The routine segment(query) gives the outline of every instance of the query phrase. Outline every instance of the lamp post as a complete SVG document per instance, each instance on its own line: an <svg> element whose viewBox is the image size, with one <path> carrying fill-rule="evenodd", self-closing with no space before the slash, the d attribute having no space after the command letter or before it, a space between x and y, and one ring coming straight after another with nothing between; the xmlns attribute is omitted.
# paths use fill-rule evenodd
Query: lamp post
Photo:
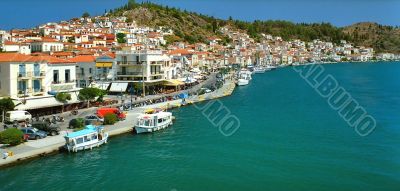
<svg viewBox="0 0 400 191"><path fill-rule="evenodd" d="M133 102L133 96L134 90L133 85L130 89L130 93L131 97L130 100L131 98L130 109L131 110L132 110Z"/></svg>

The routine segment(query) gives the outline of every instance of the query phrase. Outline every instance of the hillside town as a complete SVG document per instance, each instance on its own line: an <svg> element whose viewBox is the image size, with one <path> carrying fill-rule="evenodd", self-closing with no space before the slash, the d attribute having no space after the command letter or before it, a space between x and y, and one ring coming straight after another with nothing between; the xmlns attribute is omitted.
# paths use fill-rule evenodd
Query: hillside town
<svg viewBox="0 0 400 191"><path fill-rule="evenodd" d="M106 90L111 94L133 94L137 96L144 96L176 91L184 86L205 78L210 72L214 72L220 69L234 66L245 67L251 65L262 65L285 66L312 63L351 61L362 62L377 60L390 60L399 59L398 55L386 53L375 54L374 49L367 47L356 47L351 43L343 40L338 44L323 41L316 39L311 42L306 42L299 40L285 41L280 37L262 33L263 38L258 42L251 38L245 32L226 26L219 29L221 33L230 38L229 43L222 43L222 39L210 36L207 43L189 44L185 42L168 43L164 36L175 34L172 30L163 27L153 28L138 26L134 20L130 20L124 17L95 16L97 17L82 17L56 23L47 23L32 29L14 29L9 31L1 30L0 35L0 77L0 97L11 97L16 105L16 110L39 110L45 108L57 107L62 104L53 97L60 92L67 92L71 94L68 104L80 103L77 92L82 88L94 87Z"/></svg>

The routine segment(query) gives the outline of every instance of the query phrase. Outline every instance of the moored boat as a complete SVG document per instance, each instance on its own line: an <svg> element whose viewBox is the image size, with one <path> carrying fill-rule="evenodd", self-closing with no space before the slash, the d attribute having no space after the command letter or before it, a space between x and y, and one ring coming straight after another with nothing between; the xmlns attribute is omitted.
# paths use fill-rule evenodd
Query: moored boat
<svg viewBox="0 0 400 191"><path fill-rule="evenodd" d="M248 85L251 79L252 79L251 76L252 72L251 72L247 70L241 70L238 74L238 76L237 85L240 86Z"/></svg>
<svg viewBox="0 0 400 191"><path fill-rule="evenodd" d="M265 73L266 72L266 68L259 66L260 67L256 67L254 70L254 73Z"/></svg>
<svg viewBox="0 0 400 191"><path fill-rule="evenodd" d="M103 144L107 143L108 137L108 133L104 132L104 127L100 126L88 125L85 128L85 129L71 133L69 133L64 137L66 141L66 143L65 148L70 152L76 152L82 150L91 149L94 147L98 147Z"/></svg>
<svg viewBox="0 0 400 191"><path fill-rule="evenodd" d="M145 133L149 133L160 130L166 128L172 124L173 117L171 112L158 111L160 112L142 114L137 118L138 120L134 128L135 129L137 134Z"/></svg>

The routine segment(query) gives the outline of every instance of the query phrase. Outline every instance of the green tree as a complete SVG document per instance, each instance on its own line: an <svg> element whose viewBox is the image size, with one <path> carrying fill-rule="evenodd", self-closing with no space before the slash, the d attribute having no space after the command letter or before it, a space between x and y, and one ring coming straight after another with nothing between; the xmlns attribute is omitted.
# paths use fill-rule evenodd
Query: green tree
<svg viewBox="0 0 400 191"><path fill-rule="evenodd" d="M126 34L122 33L117 33L116 38L117 36L117 42L120 43L126 43L126 38L125 40Z"/></svg>
<svg viewBox="0 0 400 191"><path fill-rule="evenodd" d="M62 112L64 112L64 108L66 103L67 103L67 101L71 100L71 94L63 92L59 92L61 93L57 93L55 97L55 99L63 104L62 107Z"/></svg>
<svg viewBox="0 0 400 191"><path fill-rule="evenodd" d="M11 98L2 98L4 99L0 99L0 109L2 113L2 121L4 121L5 112L9 111L14 110L15 106L15 105Z"/></svg>
<svg viewBox="0 0 400 191"><path fill-rule="evenodd" d="M127 7L127 9L134 9L137 5L135 0L128 0Z"/></svg>
<svg viewBox="0 0 400 191"><path fill-rule="evenodd" d="M0 132L0 143L4 144L8 144L11 146L19 145L19 144L23 142L23 132L20 130L16 128L9 128L2 132Z"/></svg>
<svg viewBox="0 0 400 191"><path fill-rule="evenodd" d="M87 18L91 16L90 15L88 12L84 12L82 15L83 18Z"/></svg>
<svg viewBox="0 0 400 191"><path fill-rule="evenodd" d="M105 115L104 118L104 125L111 125L115 124L118 120L118 118L116 114L112 113L109 113Z"/></svg>
<svg viewBox="0 0 400 191"><path fill-rule="evenodd" d="M102 90L97 88L93 88L89 87L90 88L84 88L79 91L79 95L78 96L79 100L88 102L87 103L87 108L91 107L90 106L90 101L92 101L96 99L96 97L98 97L104 94Z"/></svg>

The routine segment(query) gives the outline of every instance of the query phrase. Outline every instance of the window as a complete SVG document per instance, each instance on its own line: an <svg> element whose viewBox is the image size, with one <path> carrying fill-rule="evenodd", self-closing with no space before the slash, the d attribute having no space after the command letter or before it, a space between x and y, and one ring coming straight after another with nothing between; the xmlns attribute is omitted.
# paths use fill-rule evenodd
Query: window
<svg viewBox="0 0 400 191"><path fill-rule="evenodd" d="M53 83L59 83L59 71L58 70L54 70L53 73Z"/></svg>
<svg viewBox="0 0 400 191"><path fill-rule="evenodd" d="M89 73L92 74L92 68L89 68Z"/></svg>
<svg viewBox="0 0 400 191"><path fill-rule="evenodd" d="M71 81L70 76L70 69L66 69L68 70L65 70L65 80L66 82L70 82Z"/></svg>
<svg viewBox="0 0 400 191"><path fill-rule="evenodd" d="M40 65L38 64L34 64L34 76L40 76Z"/></svg>
<svg viewBox="0 0 400 191"><path fill-rule="evenodd" d="M83 137L76 139L76 143L78 144L82 144L84 139L83 138Z"/></svg>
<svg viewBox="0 0 400 191"><path fill-rule="evenodd" d="M85 75L84 72L84 68L80 68L81 70L81 75Z"/></svg>

